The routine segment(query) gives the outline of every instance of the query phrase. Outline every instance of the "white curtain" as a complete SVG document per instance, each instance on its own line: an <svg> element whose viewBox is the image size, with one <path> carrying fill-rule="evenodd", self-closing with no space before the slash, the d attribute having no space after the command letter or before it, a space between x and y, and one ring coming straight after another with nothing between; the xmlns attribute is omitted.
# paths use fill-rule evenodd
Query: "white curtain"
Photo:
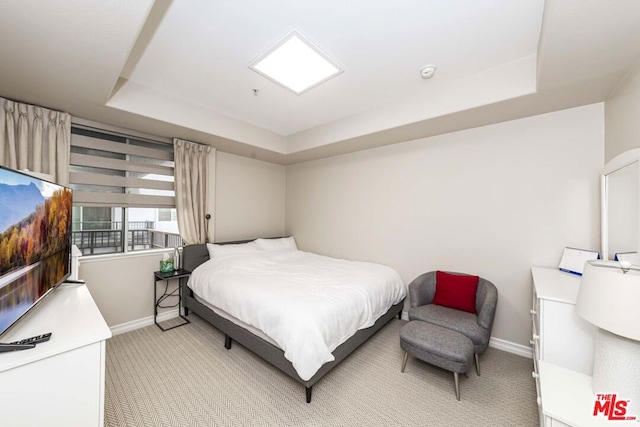
<svg viewBox="0 0 640 427"><path fill-rule="evenodd" d="M176 207L179 231L184 243L189 244L204 243L208 242L208 228L209 220L205 217L210 214L207 211L207 202L209 174L208 169L209 155L213 150L212 157L216 152L209 147L175 138L174 143L174 180Z"/></svg>
<svg viewBox="0 0 640 427"><path fill-rule="evenodd" d="M71 125L71 118L70 114L0 98L0 165L14 169L31 171L50 175L55 182L64 185L69 185L69 168Z"/></svg>

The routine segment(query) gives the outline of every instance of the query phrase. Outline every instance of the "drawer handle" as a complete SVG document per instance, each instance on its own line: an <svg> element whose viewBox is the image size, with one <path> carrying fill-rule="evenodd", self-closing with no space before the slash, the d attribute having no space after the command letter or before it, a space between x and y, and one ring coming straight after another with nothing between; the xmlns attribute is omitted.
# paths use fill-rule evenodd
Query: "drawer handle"
<svg viewBox="0 0 640 427"><path fill-rule="evenodd" d="M539 378L539 374L534 371L532 371L532 376L535 380L535 378Z"/></svg>
<svg viewBox="0 0 640 427"><path fill-rule="evenodd" d="M537 314L537 311L533 309L530 310L530 314L534 315L532 314Z"/></svg>

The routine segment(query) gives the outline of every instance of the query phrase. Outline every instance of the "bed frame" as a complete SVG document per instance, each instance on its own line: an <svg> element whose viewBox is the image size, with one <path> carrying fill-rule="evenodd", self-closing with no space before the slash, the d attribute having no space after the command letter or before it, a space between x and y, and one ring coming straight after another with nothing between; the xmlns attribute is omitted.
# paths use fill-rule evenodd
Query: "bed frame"
<svg viewBox="0 0 640 427"><path fill-rule="evenodd" d="M283 350L279 348L230 321L218 315L206 306L195 299L194 292L187 286L186 281L181 281L182 306L186 317L192 311L225 334L225 348L230 349L234 340L305 386L306 402L311 403L313 385L345 358L396 316L401 317L404 300L393 306L370 327L359 331L338 347L332 352L336 360L324 364L313 377L308 380L301 380L290 361L285 358ZM205 244L196 244L183 247L182 261L184 269L191 271L210 258ZM219 244L231 244L246 243L253 240L218 243Z"/></svg>

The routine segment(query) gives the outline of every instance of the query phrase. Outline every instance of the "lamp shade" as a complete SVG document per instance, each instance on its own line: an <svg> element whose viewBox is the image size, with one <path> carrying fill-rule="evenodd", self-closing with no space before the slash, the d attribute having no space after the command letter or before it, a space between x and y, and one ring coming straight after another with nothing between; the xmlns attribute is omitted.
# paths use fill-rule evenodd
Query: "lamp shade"
<svg viewBox="0 0 640 427"><path fill-rule="evenodd" d="M618 262L608 261L589 261L585 264L576 304L576 311L581 317L598 327L617 335L640 342L640 270L632 268L623 270Z"/></svg>

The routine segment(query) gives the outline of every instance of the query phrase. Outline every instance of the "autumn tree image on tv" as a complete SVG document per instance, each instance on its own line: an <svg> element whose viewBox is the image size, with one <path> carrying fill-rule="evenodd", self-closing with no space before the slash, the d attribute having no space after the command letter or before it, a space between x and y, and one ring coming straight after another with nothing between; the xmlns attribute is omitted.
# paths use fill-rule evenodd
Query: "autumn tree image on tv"
<svg viewBox="0 0 640 427"><path fill-rule="evenodd" d="M12 206L3 208L4 214L0 212L0 230L4 229L0 235L0 276L11 271L37 262L61 251L69 251L70 244L69 237L71 222L71 217L72 192L68 189L59 187L49 195L45 196L40 191L33 183L28 186L0 186L0 191L15 191L11 187L30 187L20 189L20 196L13 200ZM27 208L31 211L15 222L7 224L7 220L12 222L11 213L22 209L22 216Z"/></svg>

